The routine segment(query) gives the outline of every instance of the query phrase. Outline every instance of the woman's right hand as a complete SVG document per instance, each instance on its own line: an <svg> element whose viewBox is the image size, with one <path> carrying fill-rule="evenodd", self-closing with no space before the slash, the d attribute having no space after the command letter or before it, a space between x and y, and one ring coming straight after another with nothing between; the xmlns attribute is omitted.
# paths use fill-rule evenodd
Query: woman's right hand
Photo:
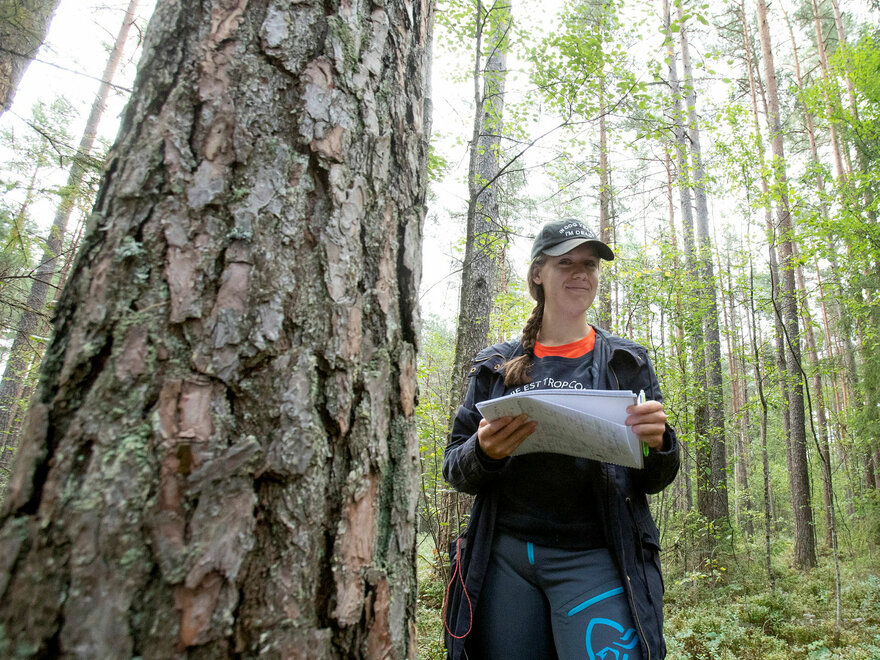
<svg viewBox="0 0 880 660"><path fill-rule="evenodd" d="M480 448L488 457L496 460L510 456L525 439L535 430L537 423L529 420L527 414L522 414L516 417L504 417L496 419L490 422L485 419L481 419L477 433Z"/></svg>

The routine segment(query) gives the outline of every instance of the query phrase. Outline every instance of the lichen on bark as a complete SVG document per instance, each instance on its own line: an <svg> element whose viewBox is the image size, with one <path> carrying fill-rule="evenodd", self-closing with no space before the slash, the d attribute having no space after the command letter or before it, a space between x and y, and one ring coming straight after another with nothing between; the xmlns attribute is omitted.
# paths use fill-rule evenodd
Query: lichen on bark
<svg viewBox="0 0 880 660"><path fill-rule="evenodd" d="M56 325L0 524L0 652L99 657L410 657L414 655L416 442L413 428L418 284L427 150L426 73L431 3L327 3L266 0L204 0L194 3L159 3L147 35L142 65L77 263L58 307Z"/></svg>

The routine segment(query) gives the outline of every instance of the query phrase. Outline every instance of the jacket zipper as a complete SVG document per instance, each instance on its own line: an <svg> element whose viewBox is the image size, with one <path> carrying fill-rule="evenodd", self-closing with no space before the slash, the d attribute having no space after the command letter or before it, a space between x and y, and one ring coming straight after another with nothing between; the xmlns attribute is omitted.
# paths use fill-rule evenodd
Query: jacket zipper
<svg viewBox="0 0 880 660"><path fill-rule="evenodd" d="M644 632L634 597L631 578L626 568L624 561L624 573L627 583L627 595L629 602L635 621L640 636L647 654L646 660L651 660L651 649ZM614 379L617 385L619 391L621 388L619 379L613 367L609 363L608 368ZM632 505L631 498L627 497L625 499L629 511L630 517L634 519L632 511ZM641 364L639 358L635 356L637 364ZM635 549L640 551L640 548Z"/></svg>
<svg viewBox="0 0 880 660"><path fill-rule="evenodd" d="M625 568L625 575L627 582L627 592L633 614L642 640L647 651L647 656L646 660L651 660L651 651L641 623L637 607L635 602L631 580L630 576ZM625 501L629 510L629 514L632 519L633 515L631 498L626 497ZM640 548L635 549L640 551Z"/></svg>

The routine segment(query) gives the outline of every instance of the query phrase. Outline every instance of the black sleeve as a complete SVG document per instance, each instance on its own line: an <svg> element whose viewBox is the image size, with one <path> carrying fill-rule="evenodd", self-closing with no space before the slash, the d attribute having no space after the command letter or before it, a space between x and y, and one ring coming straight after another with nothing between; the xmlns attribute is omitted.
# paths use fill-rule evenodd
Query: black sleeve
<svg viewBox="0 0 880 660"><path fill-rule="evenodd" d="M493 459L489 457L480 449L476 433L482 416L476 407L476 403L490 398L491 383L492 377L496 377L488 364L481 364L471 376L468 389L464 401L458 410L444 454L443 476L457 490L474 495L495 479L503 466L508 462L509 458Z"/></svg>
<svg viewBox="0 0 880 660"><path fill-rule="evenodd" d="M644 467L640 470L633 470L633 478L639 489L648 494L660 492L673 481L679 469L680 463L679 446L676 433L672 427L667 424L662 447L658 449L651 449L644 462ZM662 402L663 398L655 372L648 356L645 353L645 363L639 373L639 388L643 390L648 398Z"/></svg>

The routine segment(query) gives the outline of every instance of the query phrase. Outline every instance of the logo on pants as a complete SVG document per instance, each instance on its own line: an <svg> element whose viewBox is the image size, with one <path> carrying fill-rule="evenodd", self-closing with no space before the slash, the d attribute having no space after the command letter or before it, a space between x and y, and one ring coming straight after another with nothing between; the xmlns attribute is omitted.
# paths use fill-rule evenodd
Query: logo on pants
<svg viewBox="0 0 880 660"><path fill-rule="evenodd" d="M586 647L588 651L590 660L628 660L630 651L637 645L638 639L635 629L631 628L625 630L623 626L612 620L603 618L594 618L589 623L586 633ZM604 646L598 650L594 650L593 636L603 640ZM618 639L610 644L607 643L607 639L614 634L607 629L611 628L617 633Z"/></svg>

